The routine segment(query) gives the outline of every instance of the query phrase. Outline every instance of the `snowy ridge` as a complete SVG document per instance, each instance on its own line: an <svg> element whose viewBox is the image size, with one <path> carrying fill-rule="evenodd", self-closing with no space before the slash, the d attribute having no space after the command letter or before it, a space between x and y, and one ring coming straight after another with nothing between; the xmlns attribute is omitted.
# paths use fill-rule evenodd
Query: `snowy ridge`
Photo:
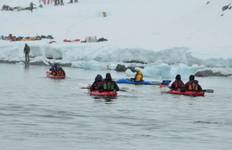
<svg viewBox="0 0 232 150"><path fill-rule="evenodd" d="M49 65L49 63L58 62L62 64L71 64L72 67L80 68L90 70L100 70L115 69L117 64L124 64L128 66L144 66L143 70L147 77L152 76L167 78L171 77L178 73L184 74L188 75L197 71L210 68L211 69L220 69L221 72L228 72L228 68L232 68L232 59L215 58L207 59L202 59L192 56L192 55L188 48L180 47L154 51L145 49L123 48L125 49L116 47L111 44L106 42L107 43L88 43L76 45L68 45L62 44L58 45L36 44L31 43L31 62L42 62ZM13 45L9 45L1 46L0 60L3 60L9 62L23 62L24 60L23 48L24 44L19 42ZM147 64L124 63L127 61L131 61L133 60L141 61Z"/></svg>
<svg viewBox="0 0 232 150"><path fill-rule="evenodd" d="M113 63L117 62L120 63L128 61L136 60L137 61L141 61L145 63L152 64L150 63L160 64L164 63L170 65L181 64L185 64L189 66L196 65L200 65L208 67L232 67L232 59L217 58L201 59L196 57L192 55L190 49L183 47L178 47L153 51L153 50L137 48L122 48L114 46L109 43L90 43L74 45L57 44L55 45L39 44L31 43L31 51L30 55L32 58L41 57L45 59L53 59L58 60L62 62L68 62L70 63L80 61L90 61L92 60L101 63ZM23 61L24 59L23 49L24 43L16 43L12 45L4 45L0 46L1 51L0 54L0 59L2 60Z"/></svg>
<svg viewBox="0 0 232 150"><path fill-rule="evenodd" d="M232 11L228 10L222 12L221 8L231 2L227 0L213 0L206 4L207 1L197 0L178 0L174 1L166 0L148 0L144 1L136 0L111 0L107 1L91 0L84 0L72 5L67 4L68 0L64 0L65 5L55 7L51 5L36 9L32 13L29 11L12 12L0 11L0 27L2 35L12 34L18 36L52 35L55 39L56 43L50 44L45 40L34 42L27 42L31 48L31 62L42 62L45 64L56 61L62 63L69 63L72 67L76 67L86 69L114 69L117 64L135 65L123 63L126 61L135 60L146 62L144 70L146 76L171 76L177 73L187 74L194 73L199 70L210 68L215 69L223 68L224 72L229 72L232 66L231 39L232 31L231 29L232 23L231 19ZM24 59L23 49L25 42L16 42L0 41L0 61L15 62L22 62ZM107 38L109 42L89 43L64 43L63 39L81 39L88 36L94 36ZM13 6L20 6L25 7L32 1L38 5L38 0L1 0L0 5L7 4ZM103 11L107 13L107 17L102 16Z"/></svg>
<svg viewBox="0 0 232 150"><path fill-rule="evenodd" d="M67 38L70 39L82 38L89 36L105 37L119 46L123 48L139 48L156 50L165 49L172 47L187 47L191 50L193 54L202 57L210 56L229 57L225 54L229 52L232 46L231 41L231 11L225 12L224 16L220 16L222 12L220 8L229 2L225 0L215 0L206 5L206 1L198 0L179 0L175 1L161 0L146 0L146 2L135 0L119 0L115 1L83 0L76 4L72 5L67 4L68 0L64 1L66 6L59 6L55 7L50 5L34 10L32 14L30 11L15 12L0 12L1 29L1 34L6 35L10 33L19 36L26 36L45 35L50 34L54 36L56 41L62 41ZM28 6L30 0L1 0L0 4L8 4L14 6ZM103 10L107 13L107 17L102 17ZM33 0L32 1L38 5L38 0Z"/></svg>

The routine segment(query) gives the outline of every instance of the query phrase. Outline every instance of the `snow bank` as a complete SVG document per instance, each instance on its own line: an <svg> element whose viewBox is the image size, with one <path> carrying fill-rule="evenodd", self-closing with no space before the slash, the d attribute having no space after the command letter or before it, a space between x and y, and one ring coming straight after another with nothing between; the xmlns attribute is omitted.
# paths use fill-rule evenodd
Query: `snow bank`
<svg viewBox="0 0 232 150"><path fill-rule="evenodd" d="M144 70L148 76L170 76L179 72L188 74L203 68L231 68L232 64L231 51L232 47L231 38L232 32L231 27L232 23L231 19L232 11L222 12L221 7L230 2L225 0L217 0L211 1L206 6L206 1L198 0L177 0L173 1L167 0L148 0L144 1L138 0L119 0L115 1L111 0L106 1L92 0L84 0L72 5L68 4L55 7L50 5L33 11L8 12L0 11L0 27L2 36L11 33L18 36L30 36L51 34L55 37L56 43L50 44L48 40L34 42L30 42L32 61L55 61L49 59L53 59L65 63L71 63L73 67L77 67L87 69L102 69L113 68L119 63L130 60L137 60L147 62L146 66ZM0 41L0 60L15 61L23 61L24 57L22 50L25 42L14 42ZM63 39L74 39L78 38L82 39L88 36L106 37L110 42L94 43L64 43ZM38 5L38 0L1 0L0 5L5 4L13 6L28 6L31 1ZM107 17L102 17L102 12L107 12Z"/></svg>
<svg viewBox="0 0 232 150"><path fill-rule="evenodd" d="M65 64L71 64L72 67L80 68L90 70L100 70L115 69L117 64L124 64L128 66L144 66L143 73L148 77L158 77L169 78L173 76L178 73L185 74L187 75L202 70L210 68L212 69L221 68L225 68L226 71L228 68L232 68L232 59L201 59L193 56L188 48L180 47L173 48L156 51L145 49L122 48L113 46L110 42L103 42L101 43L87 43L75 45L58 44L52 45L48 45L45 43L38 44L34 43L30 43L31 47L31 62L43 62L46 64L50 64L47 62L57 62ZM18 42L12 45L6 44L0 47L1 51L0 55L0 59L9 62L13 62L17 61L20 62L24 61L24 56L23 51L24 43ZM145 64L125 63L134 60L145 62Z"/></svg>

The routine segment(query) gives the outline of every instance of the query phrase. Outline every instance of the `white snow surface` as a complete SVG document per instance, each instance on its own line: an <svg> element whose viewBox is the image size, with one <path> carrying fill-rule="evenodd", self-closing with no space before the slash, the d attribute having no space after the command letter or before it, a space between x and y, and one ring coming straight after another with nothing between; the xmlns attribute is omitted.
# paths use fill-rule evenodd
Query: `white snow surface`
<svg viewBox="0 0 232 150"><path fill-rule="evenodd" d="M227 70L232 67L232 44L231 40L232 28L232 11L228 11L222 12L221 8L231 0L213 0L207 5L205 0L177 0L173 1L167 0L82 0L75 4L67 4L68 0L64 0L65 6L57 6L49 5L37 9L32 12L28 11L16 11L10 12L4 11L0 11L0 35L6 35L11 34L19 36L52 35L57 43L49 44L50 40L46 40L31 42L27 42L31 47L32 61L48 61L46 57L61 58L60 62L68 63L72 63L72 66L87 69L102 69L113 68L119 63L130 60L138 60L147 62L144 72L149 76L168 74L171 75L180 72L188 74L204 68L224 68ZM15 61L20 61L24 60L23 49L25 42L18 42L0 41L0 60ZM105 42L91 43L64 43L63 39L83 39L88 36L106 37L109 41ZM0 0L0 6L7 4L11 6L20 6L24 7L28 6L31 1L38 5L40 0ZM107 17L102 16L103 11L107 12Z"/></svg>

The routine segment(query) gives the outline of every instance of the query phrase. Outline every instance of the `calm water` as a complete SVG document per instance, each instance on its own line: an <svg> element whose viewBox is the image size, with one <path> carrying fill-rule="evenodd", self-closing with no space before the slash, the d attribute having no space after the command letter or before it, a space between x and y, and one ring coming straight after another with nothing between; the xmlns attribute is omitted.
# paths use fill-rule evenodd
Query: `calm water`
<svg viewBox="0 0 232 150"><path fill-rule="evenodd" d="M49 67L31 66L26 71L22 65L12 65L0 64L1 75L0 84L0 146L1 150L75 150L79 149L84 150L143 150L141 149L149 150L153 149L166 150L229 150L232 146L232 91L232 78L203 78L199 79L203 87L216 90L214 94L208 94L204 97L190 97L162 94L158 86L143 86L123 85L123 87L128 89L128 92L119 92L118 98L112 100L98 99L89 96L87 89L81 89L81 87L86 86L92 81L97 73L96 71L88 71L72 68L65 68L68 78L64 80L53 80L45 77L45 72ZM113 78L120 78L125 75L113 72L112 73ZM107 72L100 72L104 74Z"/></svg>

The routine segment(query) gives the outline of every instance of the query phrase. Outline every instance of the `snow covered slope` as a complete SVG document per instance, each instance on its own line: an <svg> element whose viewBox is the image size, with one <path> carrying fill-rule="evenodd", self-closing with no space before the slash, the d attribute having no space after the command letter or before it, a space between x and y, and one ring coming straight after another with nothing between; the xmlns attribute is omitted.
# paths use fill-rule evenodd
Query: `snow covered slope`
<svg viewBox="0 0 232 150"><path fill-rule="evenodd" d="M47 41L31 42L30 44L40 50L41 57L47 56L46 55L48 49L56 49L56 55L62 55L62 61L69 62L77 62L85 60L88 65L93 64L88 61L95 61L98 63L104 61L117 63L121 61L135 59L151 62L160 62L160 64L169 62L173 63L182 63L188 65L200 65L207 66L217 62L214 67L222 63L222 67L231 67L232 51L231 53L232 46L231 39L232 31L231 27L232 23L231 19L232 15L232 11L225 11L223 17L221 8L231 1L225 0L212 0L209 2L202 0L177 0L173 1L167 0L147 0L143 1L139 0L81 0L76 4L67 4L66 0L64 6L45 6L36 10L31 13L30 11L10 12L0 11L0 34L7 35L10 33L23 36L46 35L50 34L54 36L57 43L49 45ZM0 48L5 49L0 52L0 59L23 60L23 55L22 51L24 42L12 42L0 41ZM62 41L67 38L70 39L83 38L87 36L95 36L100 37L106 37L110 42L97 43L67 44ZM11 6L28 6L32 0L1 0L0 5L7 4ZM168 53L162 52L168 56L157 58L156 54L167 49L173 49ZM189 62L190 58L185 56L195 57L196 61ZM209 58L217 58L216 62L212 62ZM103 11L107 12L107 17L102 16ZM38 0L33 0L34 3L38 4ZM179 62L180 57L184 59Z"/></svg>

